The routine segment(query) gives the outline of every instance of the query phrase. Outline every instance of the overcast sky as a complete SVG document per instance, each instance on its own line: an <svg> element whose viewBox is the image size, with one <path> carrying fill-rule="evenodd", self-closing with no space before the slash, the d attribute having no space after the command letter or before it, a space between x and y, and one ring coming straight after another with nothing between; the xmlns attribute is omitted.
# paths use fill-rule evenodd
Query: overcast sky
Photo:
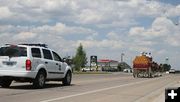
<svg viewBox="0 0 180 102"><path fill-rule="evenodd" d="M75 53L77 47L81 42L84 47L87 53L88 57L91 55L97 55L98 59L102 59L106 58L120 61L121 52L125 54L124 59L128 64L132 65L132 61L134 57L144 51L151 52L154 59L156 61L159 63L164 63L167 56L169 59L169 63L176 69L180 69L180 7L180 0L0 0L0 45L7 43L39 43L39 42L48 44L50 48L57 50L59 54L63 57L67 55L73 56Z"/></svg>

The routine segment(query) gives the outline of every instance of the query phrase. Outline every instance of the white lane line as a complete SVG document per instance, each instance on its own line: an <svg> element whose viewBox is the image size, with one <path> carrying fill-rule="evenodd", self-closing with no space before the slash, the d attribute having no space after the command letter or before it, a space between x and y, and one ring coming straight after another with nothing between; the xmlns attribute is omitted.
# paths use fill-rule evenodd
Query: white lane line
<svg viewBox="0 0 180 102"><path fill-rule="evenodd" d="M145 80L137 82L130 83L116 86L106 88L94 90L93 91L89 91L77 94L67 96L55 98L41 101L39 102L49 102L61 100L74 97L83 95L90 94L94 93L108 90L122 87L127 86L138 84L150 81L157 80L157 78L154 79L149 80ZM165 77L160 77L162 78L158 78L159 79L163 78Z"/></svg>
<svg viewBox="0 0 180 102"><path fill-rule="evenodd" d="M158 88L148 93L149 93L138 99L136 101L133 102L146 102L147 100L146 99L148 99L148 97L152 97L153 95L155 95L155 94L159 94L159 97L157 97L157 95L155 96L156 98L155 100L163 100L164 98L160 99L161 98L160 95L162 95L163 94L164 95L164 90L165 90L165 88L166 88L173 85L177 82L174 81L168 84L167 84L164 86L164 85L162 85ZM151 102L162 102L162 101L153 101L152 99ZM159 98L160 97L160 98ZM159 98L159 99L158 98Z"/></svg>

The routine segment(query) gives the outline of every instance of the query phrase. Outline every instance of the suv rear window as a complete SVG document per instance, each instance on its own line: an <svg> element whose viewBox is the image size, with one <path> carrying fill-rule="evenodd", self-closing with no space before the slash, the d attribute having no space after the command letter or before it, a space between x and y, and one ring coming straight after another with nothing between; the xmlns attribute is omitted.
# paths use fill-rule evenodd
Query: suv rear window
<svg viewBox="0 0 180 102"><path fill-rule="evenodd" d="M14 57L27 56L27 48L25 47L11 46L9 47L1 47L0 50L0 56L5 56Z"/></svg>
<svg viewBox="0 0 180 102"><path fill-rule="evenodd" d="M41 53L39 48L32 48L31 50L32 56L37 58L41 58Z"/></svg>

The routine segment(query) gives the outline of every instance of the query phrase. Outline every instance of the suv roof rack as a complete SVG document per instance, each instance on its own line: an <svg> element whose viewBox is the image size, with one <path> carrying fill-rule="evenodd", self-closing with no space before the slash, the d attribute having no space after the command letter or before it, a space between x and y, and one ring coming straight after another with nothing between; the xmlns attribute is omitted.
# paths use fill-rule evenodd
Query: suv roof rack
<svg viewBox="0 0 180 102"><path fill-rule="evenodd" d="M6 46L11 45L13 44L5 44Z"/></svg>
<svg viewBox="0 0 180 102"><path fill-rule="evenodd" d="M47 48L48 45L46 44L39 44L41 43L37 44L30 44L22 43L24 44L19 44L17 45L21 45L34 46L38 46Z"/></svg>
<svg viewBox="0 0 180 102"><path fill-rule="evenodd" d="M17 46L14 44L5 44L5 46Z"/></svg>

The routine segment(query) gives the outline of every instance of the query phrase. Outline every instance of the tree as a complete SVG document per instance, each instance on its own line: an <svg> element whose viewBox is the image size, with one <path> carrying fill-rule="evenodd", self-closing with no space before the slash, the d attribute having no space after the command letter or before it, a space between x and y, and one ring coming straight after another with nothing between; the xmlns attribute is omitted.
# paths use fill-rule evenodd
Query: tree
<svg viewBox="0 0 180 102"><path fill-rule="evenodd" d="M169 71L171 69L171 65L169 64L163 64L163 67L164 71Z"/></svg>
<svg viewBox="0 0 180 102"><path fill-rule="evenodd" d="M86 63L87 65L87 60L86 53L83 48L82 44L80 43L79 47L77 49L75 57L74 56L73 61L75 69L75 70L80 71L81 68L85 67Z"/></svg>

